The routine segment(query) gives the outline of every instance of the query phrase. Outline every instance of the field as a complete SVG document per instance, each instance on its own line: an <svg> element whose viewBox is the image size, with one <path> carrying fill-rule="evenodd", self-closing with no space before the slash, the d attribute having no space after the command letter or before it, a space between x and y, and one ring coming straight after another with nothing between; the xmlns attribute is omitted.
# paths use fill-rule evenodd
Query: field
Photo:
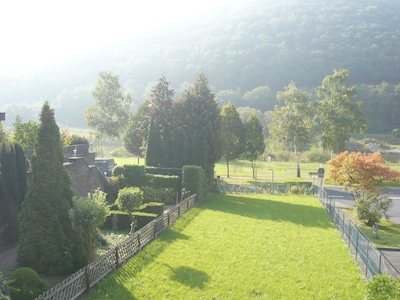
<svg viewBox="0 0 400 300"><path fill-rule="evenodd" d="M97 285L85 299L275 299L363 299L366 283L355 262L330 221L328 215L314 196L282 195L219 195L213 196L183 216L172 228L165 231L141 253Z"/></svg>

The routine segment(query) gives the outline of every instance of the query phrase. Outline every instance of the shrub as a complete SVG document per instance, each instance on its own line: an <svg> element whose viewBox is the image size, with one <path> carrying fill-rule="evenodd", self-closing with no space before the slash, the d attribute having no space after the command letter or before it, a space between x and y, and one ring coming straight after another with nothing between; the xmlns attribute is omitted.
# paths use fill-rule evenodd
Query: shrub
<svg viewBox="0 0 400 300"><path fill-rule="evenodd" d="M368 226L371 226L379 222L382 216L388 217L387 212L392 205L392 199L385 197L387 196L382 196L378 193L367 193L361 197L356 199L355 206L356 211L358 219L363 222Z"/></svg>
<svg viewBox="0 0 400 300"><path fill-rule="evenodd" d="M112 175L114 176L118 176L117 177L122 175L123 177L125 174L125 168L122 166L115 166L112 171Z"/></svg>
<svg viewBox="0 0 400 300"><path fill-rule="evenodd" d="M290 161L291 157L291 153L289 151L285 151L284 150L280 151L274 154L275 156L276 161L279 161L286 162Z"/></svg>
<svg viewBox="0 0 400 300"><path fill-rule="evenodd" d="M157 215L158 216L162 215L164 211L164 203L160 202L150 202L143 205L142 206L139 211L141 212L152 213Z"/></svg>
<svg viewBox="0 0 400 300"><path fill-rule="evenodd" d="M119 209L129 213L130 214L135 210L139 208L142 203L144 199L143 193L139 188L135 187L127 187L120 190L117 198L116 203Z"/></svg>
<svg viewBox="0 0 400 300"><path fill-rule="evenodd" d="M125 171L125 173L126 185L132 187L142 187L145 183L145 168L144 166L134 165L124 165Z"/></svg>
<svg viewBox="0 0 400 300"><path fill-rule="evenodd" d="M11 275L9 287L9 291L11 299L22 300L29 300L35 298L47 290L49 286L45 281L41 279L36 272L32 268L25 267L14 270Z"/></svg>
<svg viewBox="0 0 400 300"><path fill-rule="evenodd" d="M383 274L374 276L372 280L368 283L367 288L365 300L384 300L388 299L399 300L400 298L400 279L399 277L396 279L391 276L387 274Z"/></svg>
<svg viewBox="0 0 400 300"><path fill-rule="evenodd" d="M142 190L144 194L144 203L155 202L161 202L167 204L171 204L175 203L176 199L176 192L174 189L168 188L156 188L149 186L143 186Z"/></svg>
<svg viewBox="0 0 400 300"><path fill-rule="evenodd" d="M325 151L315 148L312 149L303 153L302 156L303 160L307 162L318 162L322 163L323 162L327 162L331 157L330 153L328 153Z"/></svg>
<svg viewBox="0 0 400 300"><path fill-rule="evenodd" d="M197 194L198 200L201 201L205 199L206 195L206 181L204 172L202 168L198 166L187 165L183 167L182 176L182 187L185 191L185 193L193 194Z"/></svg>

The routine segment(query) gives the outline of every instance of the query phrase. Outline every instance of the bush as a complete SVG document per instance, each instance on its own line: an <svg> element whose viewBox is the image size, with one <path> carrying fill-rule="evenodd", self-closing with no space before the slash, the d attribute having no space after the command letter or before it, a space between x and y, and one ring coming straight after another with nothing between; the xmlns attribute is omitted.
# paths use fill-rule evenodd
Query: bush
<svg viewBox="0 0 400 300"><path fill-rule="evenodd" d="M387 274L380 275L374 276L372 280L368 283L367 288L365 300L384 300L389 299L396 300L400 300L400 279L399 277L396 279Z"/></svg>
<svg viewBox="0 0 400 300"><path fill-rule="evenodd" d="M378 193L366 193L363 197L357 198L355 202L355 207L358 219L364 223L368 226L371 226L379 222L382 216L388 217L387 212L392 205L392 199L385 197L387 196L382 196Z"/></svg>
<svg viewBox="0 0 400 300"><path fill-rule="evenodd" d="M156 188L148 186L143 186L142 190L144 194L144 203L157 202L161 202L167 204L174 204L176 201L176 192L174 189L168 188Z"/></svg>
<svg viewBox="0 0 400 300"><path fill-rule="evenodd" d="M122 166L117 166L119 165L115 166L112 170L112 176L124 176L125 174L125 168Z"/></svg>
<svg viewBox="0 0 400 300"><path fill-rule="evenodd" d="M145 182L145 168L144 166L134 165L124 165L125 171L125 173L126 185L132 187L140 187L144 186Z"/></svg>
<svg viewBox="0 0 400 300"><path fill-rule="evenodd" d="M291 157L291 153L288 151L281 150L283 151L279 151L279 152L274 154L276 161L286 162L290 161Z"/></svg>
<svg viewBox="0 0 400 300"><path fill-rule="evenodd" d="M118 192L118 196L116 200L116 203L119 209L123 211L127 212L130 214L135 210L139 208L143 202L144 198L143 193L139 188L135 187L127 187L122 189Z"/></svg>
<svg viewBox="0 0 400 300"><path fill-rule="evenodd" d="M47 290L50 286L43 280L41 279L33 268L23 267L15 270L11 275L9 287L9 292L12 300L30 300L35 298Z"/></svg>
<svg viewBox="0 0 400 300"><path fill-rule="evenodd" d="M205 199L206 195L206 181L204 172L202 168L198 166L187 165L183 167L182 176L182 188L185 192L185 195L190 194L197 194L198 200L201 201Z"/></svg>
<svg viewBox="0 0 400 300"><path fill-rule="evenodd" d="M315 148L312 149L303 153L302 155L302 159L306 162L315 162L324 163L328 161L331 157L330 153L328 153L325 151Z"/></svg>
<svg viewBox="0 0 400 300"><path fill-rule="evenodd" d="M162 215L164 212L164 203L160 202L150 202L143 205L142 206L139 211L141 212L152 213L157 215L158 216Z"/></svg>

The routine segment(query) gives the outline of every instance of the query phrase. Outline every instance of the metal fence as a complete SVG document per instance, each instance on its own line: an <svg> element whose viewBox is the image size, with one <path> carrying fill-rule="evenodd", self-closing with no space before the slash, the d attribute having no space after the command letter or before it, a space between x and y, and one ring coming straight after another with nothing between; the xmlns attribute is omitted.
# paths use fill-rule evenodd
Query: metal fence
<svg viewBox="0 0 400 300"><path fill-rule="evenodd" d="M367 279L371 279L373 276L386 273L396 277L400 275L396 269L381 253L370 241L360 229L354 224L341 207L337 206L335 200L331 199L323 187L318 187L318 198L326 210L342 237L344 241L348 246L350 251L355 257L360 267Z"/></svg>
<svg viewBox="0 0 400 300"><path fill-rule="evenodd" d="M123 242L110 250L96 260L85 267L79 270L52 288L36 298L35 300L54 299L60 300L69 299L76 299L92 287L103 278L119 267L132 257L141 251L146 245L152 241L165 229L170 227L184 214L196 205L196 195L192 195L173 207L167 212L157 218L136 232Z"/></svg>

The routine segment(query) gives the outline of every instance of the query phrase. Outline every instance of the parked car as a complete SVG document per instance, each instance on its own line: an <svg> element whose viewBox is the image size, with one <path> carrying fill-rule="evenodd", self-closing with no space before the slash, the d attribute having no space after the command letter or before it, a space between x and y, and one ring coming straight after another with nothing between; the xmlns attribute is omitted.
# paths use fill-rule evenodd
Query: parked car
<svg viewBox="0 0 400 300"><path fill-rule="evenodd" d="M112 175L112 171L116 164L115 163L114 159L110 158L95 158L95 164L104 175L105 173L105 176L110 176Z"/></svg>

